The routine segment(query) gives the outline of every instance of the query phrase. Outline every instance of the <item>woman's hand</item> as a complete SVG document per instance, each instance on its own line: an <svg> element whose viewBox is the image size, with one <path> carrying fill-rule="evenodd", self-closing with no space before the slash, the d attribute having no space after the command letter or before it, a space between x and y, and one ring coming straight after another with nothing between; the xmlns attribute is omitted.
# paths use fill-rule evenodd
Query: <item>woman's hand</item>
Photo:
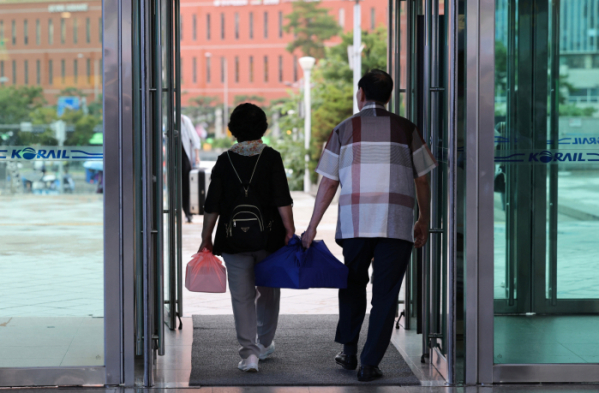
<svg viewBox="0 0 599 393"><path fill-rule="evenodd" d="M295 234L295 228L290 228L286 230L285 243L285 245L288 245L289 241L292 239Z"/></svg>
<svg viewBox="0 0 599 393"><path fill-rule="evenodd" d="M213 250L213 245L211 235L210 237L204 238L203 238L200 246L198 250L198 252L201 252L204 248L210 251L211 253Z"/></svg>
<svg viewBox="0 0 599 393"><path fill-rule="evenodd" d="M301 238L302 242L302 246L305 248L309 248L317 233L316 229L309 226L304 233L303 233Z"/></svg>

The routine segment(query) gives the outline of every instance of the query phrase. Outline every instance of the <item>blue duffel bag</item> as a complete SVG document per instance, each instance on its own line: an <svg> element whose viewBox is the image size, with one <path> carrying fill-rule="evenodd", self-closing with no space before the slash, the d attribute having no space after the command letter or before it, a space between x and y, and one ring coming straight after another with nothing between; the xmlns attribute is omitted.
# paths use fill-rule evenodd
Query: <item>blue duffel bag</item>
<svg viewBox="0 0 599 393"><path fill-rule="evenodd" d="M298 236L294 236L287 245L272 254L255 266L255 285L260 286L278 288L304 289L313 288L347 288L348 268L331 254L323 241L313 241L309 249L304 249Z"/></svg>

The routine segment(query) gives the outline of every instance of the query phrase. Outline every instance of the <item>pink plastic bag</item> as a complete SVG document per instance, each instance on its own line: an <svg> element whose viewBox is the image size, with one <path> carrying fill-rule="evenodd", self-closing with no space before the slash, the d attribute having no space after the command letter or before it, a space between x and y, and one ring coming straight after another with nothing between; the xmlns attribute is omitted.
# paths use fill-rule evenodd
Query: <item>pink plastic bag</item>
<svg viewBox="0 0 599 393"><path fill-rule="evenodd" d="M216 257L207 249L203 250L193 255L191 261L187 264L185 286L189 291L196 292L222 293L226 292L226 270L220 260Z"/></svg>

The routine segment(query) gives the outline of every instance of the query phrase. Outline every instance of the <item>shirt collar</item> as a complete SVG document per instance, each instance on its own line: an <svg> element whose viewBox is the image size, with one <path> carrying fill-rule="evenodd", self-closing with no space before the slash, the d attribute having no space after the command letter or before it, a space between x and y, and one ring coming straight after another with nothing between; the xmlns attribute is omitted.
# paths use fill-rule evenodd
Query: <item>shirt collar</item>
<svg viewBox="0 0 599 393"><path fill-rule="evenodd" d="M369 109L376 109L374 108L381 109L385 109L383 105L374 101L369 101L368 100L362 109L362 111Z"/></svg>

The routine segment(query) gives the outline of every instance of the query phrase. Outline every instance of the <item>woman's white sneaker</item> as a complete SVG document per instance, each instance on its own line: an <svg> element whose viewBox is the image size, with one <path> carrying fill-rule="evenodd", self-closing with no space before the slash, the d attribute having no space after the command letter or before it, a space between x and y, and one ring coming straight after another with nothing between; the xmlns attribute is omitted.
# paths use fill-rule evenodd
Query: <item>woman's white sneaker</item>
<svg viewBox="0 0 599 393"><path fill-rule="evenodd" d="M257 345L260 349L260 353L259 358L260 360L264 360L268 358L275 350L275 343L273 340L272 342L268 347L264 347L261 343L257 343Z"/></svg>
<svg viewBox="0 0 599 393"><path fill-rule="evenodd" d="M257 356L252 354L246 359L241 360L238 365L239 369L245 372L256 372L260 371L258 366L259 360Z"/></svg>

